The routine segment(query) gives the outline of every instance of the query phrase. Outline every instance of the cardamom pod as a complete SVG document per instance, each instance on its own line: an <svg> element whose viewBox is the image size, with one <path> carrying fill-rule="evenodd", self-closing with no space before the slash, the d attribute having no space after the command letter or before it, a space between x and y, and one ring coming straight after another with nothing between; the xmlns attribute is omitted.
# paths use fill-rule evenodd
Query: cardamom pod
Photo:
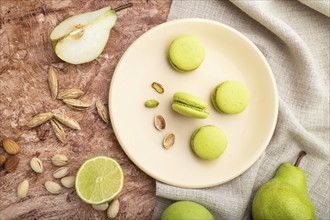
<svg viewBox="0 0 330 220"><path fill-rule="evenodd" d="M32 128L40 125L44 123L53 118L53 114L49 112L45 112L47 113L41 113L33 117L27 124L28 127Z"/></svg>
<svg viewBox="0 0 330 220"><path fill-rule="evenodd" d="M38 173L42 173L44 170L42 162L39 158L34 157L34 158L31 159L30 164L31 167L34 172Z"/></svg>
<svg viewBox="0 0 330 220"><path fill-rule="evenodd" d="M96 103L96 107L98 114L103 121L107 124L111 123L110 122L109 115L107 109L103 103L100 99L97 99L95 105Z"/></svg>
<svg viewBox="0 0 330 220"><path fill-rule="evenodd" d="M53 172L53 177L57 179L59 179L65 177L69 172L69 168L67 167L61 167L59 168Z"/></svg>
<svg viewBox="0 0 330 220"><path fill-rule="evenodd" d="M53 164L53 165L58 166L63 166L67 164L68 162L68 158L64 155L59 154L55 154L51 159L51 160Z"/></svg>
<svg viewBox="0 0 330 220"><path fill-rule="evenodd" d="M61 114L54 113L53 116L54 114L55 119L64 125L70 128L74 129L79 130L81 129L79 123L75 120L65 115L61 115Z"/></svg>
<svg viewBox="0 0 330 220"><path fill-rule="evenodd" d="M75 99L64 99L62 100L68 107L78 110L84 110L91 106L91 104Z"/></svg>
<svg viewBox="0 0 330 220"><path fill-rule="evenodd" d="M117 200L119 199L116 199L112 201L109 206L107 212L107 217L110 219L114 219L117 215L119 211L120 205L119 201Z"/></svg>
<svg viewBox="0 0 330 220"><path fill-rule="evenodd" d="M58 94L58 75L56 70L51 66L50 67L50 68L48 72L48 81L51 94L52 101L53 100L55 100Z"/></svg>
<svg viewBox="0 0 330 220"><path fill-rule="evenodd" d="M93 205L92 206L93 208L98 211L103 211L108 210L106 209L110 206L109 205L108 203L101 203L103 204Z"/></svg>
<svg viewBox="0 0 330 220"><path fill-rule="evenodd" d="M63 177L61 180L62 185L67 188L72 188L74 186L75 182L75 176L65 176L67 177Z"/></svg>
<svg viewBox="0 0 330 220"><path fill-rule="evenodd" d="M19 198L23 198L27 196L29 187L29 183L28 180L24 179L26 180L24 180L21 182L19 184L17 188L17 195Z"/></svg>
<svg viewBox="0 0 330 220"><path fill-rule="evenodd" d="M65 89L67 90L63 90L58 93L57 99L74 99L78 98L83 95L84 95L84 92L82 90L78 89Z"/></svg>
<svg viewBox="0 0 330 220"><path fill-rule="evenodd" d="M66 134L64 130L60 124L56 121L55 120L51 120L51 124L54 132L56 136L62 143L66 143L67 139Z"/></svg>
<svg viewBox="0 0 330 220"><path fill-rule="evenodd" d="M46 181L45 183L45 187L47 191L53 194L59 194L62 188L58 183L51 181Z"/></svg>

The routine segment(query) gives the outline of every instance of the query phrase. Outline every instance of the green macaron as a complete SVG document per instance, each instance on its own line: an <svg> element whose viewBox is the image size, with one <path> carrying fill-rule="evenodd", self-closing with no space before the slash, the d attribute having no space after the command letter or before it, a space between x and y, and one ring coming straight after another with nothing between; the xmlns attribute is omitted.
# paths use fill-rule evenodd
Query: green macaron
<svg viewBox="0 0 330 220"><path fill-rule="evenodd" d="M209 113L205 110L207 108L208 104L203 100L198 97L192 95L184 92L178 92L173 95L173 98L172 109L176 112L182 115L187 117L203 119L208 117Z"/></svg>
<svg viewBox="0 0 330 220"><path fill-rule="evenodd" d="M225 81L216 87L211 97L211 100L214 107L217 111L222 112L228 114L236 114L240 113L245 110L249 103L249 93L247 87L242 83L238 81Z"/></svg>
<svg viewBox="0 0 330 220"><path fill-rule="evenodd" d="M170 63L175 70L182 72L186 72L194 70L198 68L203 62L205 58L205 50L203 45L200 40L195 37L188 35L184 35L178 37L171 42L168 52L168 58Z"/></svg>
<svg viewBox="0 0 330 220"><path fill-rule="evenodd" d="M199 158L207 160L212 160L218 158L219 156L223 154L227 146L227 139L225 133L219 128L215 126L211 125L207 125L207 126L200 127L199 129L195 130L191 137L191 147L193 151Z"/></svg>

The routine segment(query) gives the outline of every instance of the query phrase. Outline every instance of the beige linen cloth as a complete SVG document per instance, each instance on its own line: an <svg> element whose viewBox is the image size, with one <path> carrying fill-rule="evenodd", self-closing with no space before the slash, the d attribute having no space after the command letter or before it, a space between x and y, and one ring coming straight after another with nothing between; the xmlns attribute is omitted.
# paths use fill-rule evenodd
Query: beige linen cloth
<svg viewBox="0 0 330 220"><path fill-rule="evenodd" d="M191 17L196 17L214 20L230 26L239 31L251 40L262 52L271 66L277 85L279 97L279 115L275 132L270 143L265 152L257 162L248 170L240 176L227 183L207 189L187 189L170 186L157 181L156 187L157 203L153 219L159 219L163 210L172 202L176 200L189 200L198 202L208 208L216 219L251 219L251 204L256 190L273 176L280 164L284 162L294 162L299 152L304 149L308 154L302 161L299 167L304 170L307 178L308 192L315 207L317 219L330 220L329 203L329 174L329 135L329 60L330 22L329 17L330 11L330 0L264 0L260 1L254 0L247 1L235 0L230 1L222 0L173 0L168 20Z"/></svg>

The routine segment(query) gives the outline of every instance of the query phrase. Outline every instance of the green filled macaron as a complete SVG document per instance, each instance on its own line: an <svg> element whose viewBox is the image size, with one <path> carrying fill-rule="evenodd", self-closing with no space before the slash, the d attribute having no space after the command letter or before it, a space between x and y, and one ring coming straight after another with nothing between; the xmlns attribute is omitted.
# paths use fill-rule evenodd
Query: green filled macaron
<svg viewBox="0 0 330 220"><path fill-rule="evenodd" d="M227 146L227 139L225 133L219 128L215 126L211 125L209 125L201 127L194 132L191 137L191 147L193 151L199 158L207 160L212 160L217 158L221 155L222 155L225 150Z"/></svg>
<svg viewBox="0 0 330 220"><path fill-rule="evenodd" d="M178 113L182 115L187 117L203 119L208 117L209 113L205 110L208 107L207 102L195 96L182 92L178 92L173 95L173 98L172 109Z"/></svg>
<svg viewBox="0 0 330 220"><path fill-rule="evenodd" d="M225 81L216 87L213 94L211 98L212 103L214 107L217 111L222 112L228 114L236 114L240 113L245 110L249 103L249 94L247 89L245 85L238 81Z"/></svg>
<svg viewBox="0 0 330 220"><path fill-rule="evenodd" d="M184 36L180 36L173 40L169 48L168 53L168 58L170 63L175 70L182 72L186 72L194 70L198 68L203 62L205 58L205 51L204 47L200 41L196 38L192 36L188 35L182 35Z"/></svg>

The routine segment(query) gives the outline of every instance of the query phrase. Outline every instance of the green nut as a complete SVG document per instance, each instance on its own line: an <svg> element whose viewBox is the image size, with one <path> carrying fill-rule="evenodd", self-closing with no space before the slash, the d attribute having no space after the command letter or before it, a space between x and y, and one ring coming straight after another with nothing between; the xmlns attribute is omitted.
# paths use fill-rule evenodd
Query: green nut
<svg viewBox="0 0 330 220"><path fill-rule="evenodd" d="M145 102L145 106L148 108L154 108L158 106L159 104L160 103L156 100L148 100Z"/></svg>

